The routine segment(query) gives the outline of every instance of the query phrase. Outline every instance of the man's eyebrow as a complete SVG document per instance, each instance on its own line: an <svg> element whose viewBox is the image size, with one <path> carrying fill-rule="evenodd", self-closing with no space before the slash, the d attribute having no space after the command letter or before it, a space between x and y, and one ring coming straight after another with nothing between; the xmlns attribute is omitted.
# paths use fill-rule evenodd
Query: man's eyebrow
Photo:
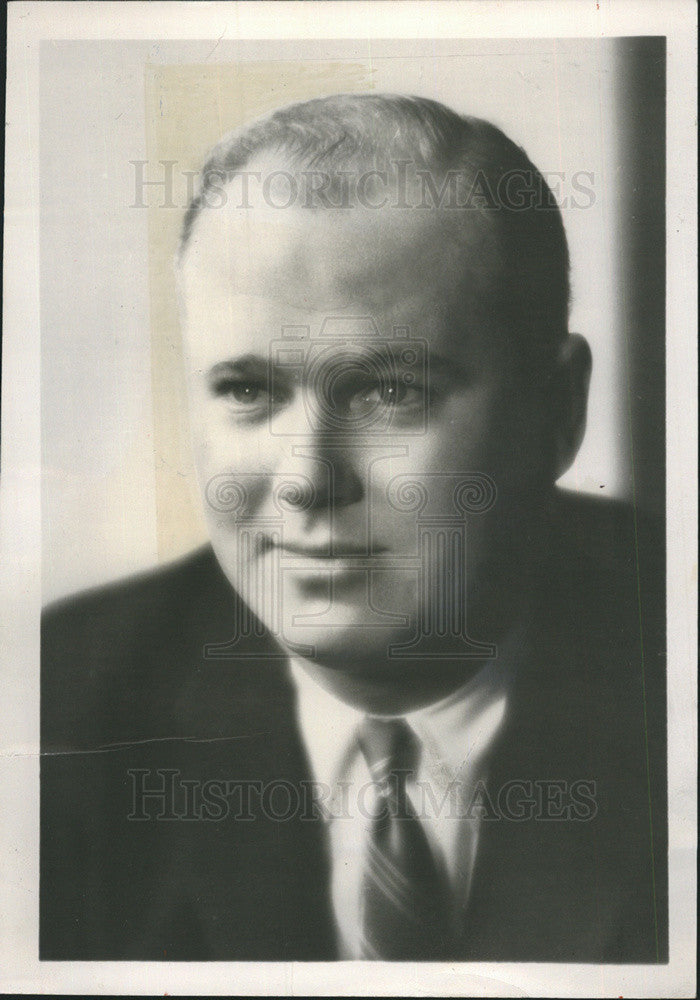
<svg viewBox="0 0 700 1000"><path fill-rule="evenodd" d="M424 360L429 371L441 374L467 375L467 368L454 357L449 358L430 349L425 342L415 341L402 342L397 346L391 339L378 345L373 344L366 349L358 351L358 358L371 357L380 357L384 365L389 365L398 369L402 369L416 363L421 364L420 359ZM408 351L410 358L405 357Z"/></svg>
<svg viewBox="0 0 700 1000"><path fill-rule="evenodd" d="M213 380L226 376L239 375L259 375L267 373L269 366L269 358L254 354L247 354L236 358L231 358L215 363L207 372L207 376Z"/></svg>
<svg viewBox="0 0 700 1000"><path fill-rule="evenodd" d="M216 363L207 371L207 377L212 381L222 378L235 376L268 377L271 367L278 367L270 357L257 354L250 353L239 357L230 358ZM428 373L451 376L456 378L467 377L468 373L464 366L453 358L447 358L435 352L429 351L424 355ZM395 355L393 351L389 351L382 362L398 369L405 367L405 362ZM358 360L365 355L365 351L358 351ZM372 355L376 353L376 344L368 353Z"/></svg>

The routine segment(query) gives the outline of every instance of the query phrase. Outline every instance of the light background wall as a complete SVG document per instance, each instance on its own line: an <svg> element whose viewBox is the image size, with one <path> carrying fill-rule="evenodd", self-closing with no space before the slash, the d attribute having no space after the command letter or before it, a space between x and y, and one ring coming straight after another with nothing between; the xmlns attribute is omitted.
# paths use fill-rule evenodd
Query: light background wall
<svg viewBox="0 0 700 1000"><path fill-rule="evenodd" d="M573 307L570 327L588 337L594 353L588 433L580 455L561 485L601 495L633 498L652 509L660 503L652 482L663 482L663 441L647 465L648 489L633 476L640 457L635 379L649 382L649 369L638 361L636 333L640 319L636 286L645 286L644 265L629 220L635 218L626 181L633 166L643 181L639 152L647 131L629 118L631 104L639 99L639 75L629 74L630 46L623 40L535 40L265 42L53 42L43 44L41 86L41 237L43 536L45 600L141 569L185 552L205 538L191 461L179 357L179 337L172 261L187 194L188 173L200 167L210 144L239 123L289 101L344 90L384 90L420 94L494 122L523 147L559 191L572 257ZM663 400L663 301L660 327L647 326L647 346L662 363L643 392ZM157 181L165 175L161 160L174 162L172 200L161 186L139 187L139 175ZM646 407L646 423L653 432L654 412ZM574 176L592 195L573 187ZM663 433L663 409L655 414Z"/></svg>

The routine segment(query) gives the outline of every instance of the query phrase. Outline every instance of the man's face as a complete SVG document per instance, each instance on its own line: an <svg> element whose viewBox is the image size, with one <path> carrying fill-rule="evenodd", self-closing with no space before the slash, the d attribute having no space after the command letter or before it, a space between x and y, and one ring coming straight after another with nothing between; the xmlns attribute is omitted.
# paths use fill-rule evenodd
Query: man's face
<svg viewBox="0 0 700 1000"><path fill-rule="evenodd" d="M471 640L495 641L482 630L495 627L479 601L507 557L506 528L517 514L516 500L544 465L538 415L523 386L511 336L499 328L490 289L496 279L488 235L475 221L471 251L456 243L454 211L267 209L261 205L244 212L232 196L225 208L202 211L182 264L181 285L195 449L213 547L229 581L283 647L318 662L357 670L402 658L401 646L447 658L464 654ZM490 507L489 491L495 486L493 509L477 512L472 485Z"/></svg>

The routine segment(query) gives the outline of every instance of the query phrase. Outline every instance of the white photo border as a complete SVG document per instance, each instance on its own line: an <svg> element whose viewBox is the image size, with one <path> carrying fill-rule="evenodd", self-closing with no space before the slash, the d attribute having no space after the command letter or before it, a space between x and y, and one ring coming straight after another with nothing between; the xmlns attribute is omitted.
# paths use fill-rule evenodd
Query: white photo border
<svg viewBox="0 0 700 1000"><path fill-rule="evenodd" d="M697 709L696 649L697 451L696 6L689 0L668 0L663 5L639 0L532 0L505 2L410 0L288 3L263 0L257 3L15 2L8 7L8 51L3 370L2 375L2 486L0 518L2 630L0 644L6 692L0 738L1 883L0 990L19 993L185 995L358 995L695 997ZM39 738L39 615L41 599L39 257L39 47L42 40L60 39L375 38L613 37L664 34L667 39L667 512L669 713L670 961L664 966L491 963L222 963L40 962L38 958Z"/></svg>

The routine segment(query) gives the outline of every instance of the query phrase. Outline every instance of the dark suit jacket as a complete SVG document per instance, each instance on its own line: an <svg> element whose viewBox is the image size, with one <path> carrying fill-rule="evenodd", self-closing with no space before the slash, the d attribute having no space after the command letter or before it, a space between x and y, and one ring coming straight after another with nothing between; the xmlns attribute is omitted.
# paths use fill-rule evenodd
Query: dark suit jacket
<svg viewBox="0 0 700 1000"><path fill-rule="evenodd" d="M329 866L323 825L314 809L285 807L311 774L295 720L294 694L283 655L263 633L238 647L248 658L208 658L205 647L231 640L238 602L208 546L173 566L63 602L46 612L42 640L41 891L40 956L44 959L115 960L327 960L336 957L328 883ZM534 610L505 733L492 766L488 789L495 808L486 807L459 959L496 961L667 962L667 903L664 565L661 547L627 507L560 495L553 502L540 558L526 585L534 596ZM540 801L519 820L498 814L497 793L506 786ZM576 781L594 782L595 808L572 809L567 790ZM141 791L173 787L173 796L146 798ZM265 804L260 788L277 788Z"/></svg>

